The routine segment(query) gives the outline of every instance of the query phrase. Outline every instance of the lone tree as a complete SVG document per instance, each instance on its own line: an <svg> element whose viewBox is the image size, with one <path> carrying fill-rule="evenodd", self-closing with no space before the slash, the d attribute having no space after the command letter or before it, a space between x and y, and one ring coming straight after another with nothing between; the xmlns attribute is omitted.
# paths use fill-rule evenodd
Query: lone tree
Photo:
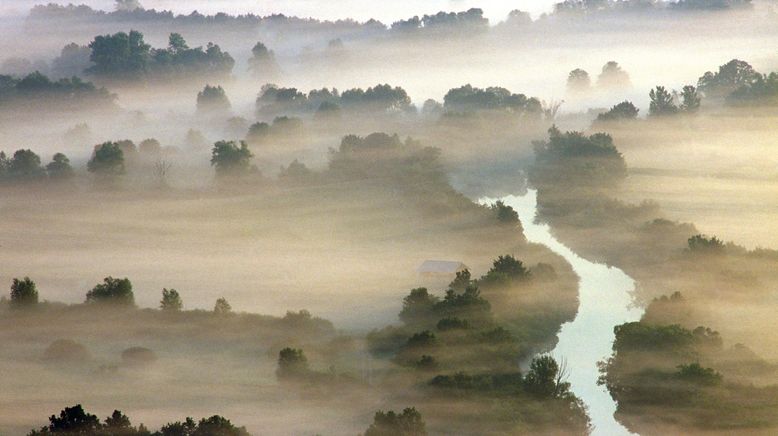
<svg viewBox="0 0 778 436"><path fill-rule="evenodd" d="M567 83L567 87L568 91L574 94L577 93L583 93L588 92L591 88L591 81L589 73L582 69L578 68L571 71L568 76Z"/></svg>
<svg viewBox="0 0 778 436"><path fill-rule="evenodd" d="M393 411L384 412L379 410L374 416L374 421L366 431L363 436L427 436L426 426L420 413L414 408L405 408L402 413L398 414Z"/></svg>
<svg viewBox="0 0 778 436"><path fill-rule="evenodd" d="M291 380L304 378L310 371L306 357L301 349L295 349L286 347L279 352L278 365L276 373L277 377L281 380Z"/></svg>
<svg viewBox="0 0 778 436"><path fill-rule="evenodd" d="M678 112L678 108L674 102L673 95L662 86L658 86L650 91L649 96L651 100L649 108L649 115L654 116L664 116L676 114Z"/></svg>
<svg viewBox="0 0 778 436"><path fill-rule="evenodd" d="M63 180L71 178L74 176L74 171L67 156L62 153L56 153L53 157L51 162L46 165L46 171L50 179Z"/></svg>
<svg viewBox="0 0 778 436"><path fill-rule="evenodd" d="M86 303L110 303L125 306L134 306L134 297L130 280L126 278L122 279L117 279L110 276L105 278L103 283L97 285L86 294Z"/></svg>
<svg viewBox="0 0 778 436"><path fill-rule="evenodd" d="M206 85L204 89L197 94L197 108L198 112L214 112L227 111L231 108L231 104L224 90L221 86L214 86Z"/></svg>
<svg viewBox="0 0 778 436"><path fill-rule="evenodd" d="M179 311L183 308L183 303L177 290L173 289L168 290L167 288L163 288L162 295L162 299L160 302L160 309L167 311Z"/></svg>
<svg viewBox="0 0 778 436"><path fill-rule="evenodd" d="M32 306L38 303L38 292L35 284L29 277L25 277L21 280L14 278L11 286L10 299L11 307L27 307Z"/></svg>
<svg viewBox="0 0 778 436"><path fill-rule="evenodd" d="M217 176L239 176L248 174L251 169L250 165L250 161L253 156L245 141L240 141L240 146L234 141L219 141L214 144L212 151L211 165L215 167Z"/></svg>
<svg viewBox="0 0 778 436"><path fill-rule="evenodd" d="M124 153L119 143L113 142L106 142L96 146L92 156L87 165L88 171L93 173L102 178L113 178L125 173L125 164Z"/></svg>
<svg viewBox="0 0 778 436"><path fill-rule="evenodd" d="M225 298L221 297L216 302L214 308L214 313L218 315L222 315L231 314L232 310L231 306Z"/></svg>

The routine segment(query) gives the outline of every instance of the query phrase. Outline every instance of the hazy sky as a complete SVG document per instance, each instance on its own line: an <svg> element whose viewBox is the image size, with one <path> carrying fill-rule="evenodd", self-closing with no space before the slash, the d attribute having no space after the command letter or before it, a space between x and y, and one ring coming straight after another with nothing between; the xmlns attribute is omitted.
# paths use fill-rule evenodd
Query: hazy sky
<svg viewBox="0 0 778 436"><path fill-rule="evenodd" d="M196 9L202 13L229 12L250 12L262 15L273 13L329 19L350 17L362 21L371 18L375 18L388 24L401 18L438 12L442 10L449 11L459 11L474 7L481 7L492 23L503 20L511 10L518 9L529 12L535 16L550 9L555 0L398 0L382 1L360 0L338 0L326 2L310 0L192 0L184 2L177 0L141 0L141 4L147 8L166 9L185 14ZM102 9L113 9L114 0L1 0L0 5L0 12L4 13L25 14L34 4L59 3L85 4Z"/></svg>

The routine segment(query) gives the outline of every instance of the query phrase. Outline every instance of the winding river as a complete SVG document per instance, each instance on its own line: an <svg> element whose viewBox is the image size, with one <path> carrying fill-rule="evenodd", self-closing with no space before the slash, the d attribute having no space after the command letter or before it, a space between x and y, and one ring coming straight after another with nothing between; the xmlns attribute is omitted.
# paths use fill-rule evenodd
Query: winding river
<svg viewBox="0 0 778 436"><path fill-rule="evenodd" d="M621 270L588 261L575 253L553 237L547 224L535 224L536 202L536 191L530 190L523 196L508 196L501 198L504 203L514 208L519 215L527 239L531 242L542 244L566 259L579 277L579 309L574 321L562 325L558 344L551 354L558 360L565 360L570 373L568 379L574 393L586 403L594 428L593 434L612 436L632 434L614 419L616 405L604 387L597 385L598 373L597 362L606 359L611 353L614 326L627 322L639 320L643 310L631 306L631 292L634 288L634 281ZM483 199L484 203L492 203L494 199Z"/></svg>

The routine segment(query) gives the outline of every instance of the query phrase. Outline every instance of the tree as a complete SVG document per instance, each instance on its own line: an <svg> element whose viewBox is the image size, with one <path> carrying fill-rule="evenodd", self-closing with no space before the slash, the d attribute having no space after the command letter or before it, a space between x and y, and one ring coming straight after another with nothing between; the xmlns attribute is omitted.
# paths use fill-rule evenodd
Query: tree
<svg viewBox="0 0 778 436"><path fill-rule="evenodd" d="M682 102L680 107L681 111L688 113L694 113L698 111L700 107L701 103L701 97L695 87L691 85L688 85L683 87L681 94Z"/></svg>
<svg viewBox="0 0 778 436"><path fill-rule="evenodd" d="M28 149L20 149L15 152L8 164L7 175L10 179L18 181L26 181L39 180L46 175L45 171L41 166L41 161L39 155Z"/></svg>
<svg viewBox="0 0 778 436"><path fill-rule="evenodd" d="M167 311L179 311L183 308L183 303L177 290L173 289L168 290L167 288L163 288L162 295L162 299L160 302L160 309Z"/></svg>
<svg viewBox="0 0 778 436"><path fill-rule="evenodd" d="M86 303L109 303L119 305L134 306L134 295L132 291L132 285L128 278L121 279L117 279L110 276L103 279L103 283L97 285L86 294Z"/></svg>
<svg viewBox="0 0 778 436"><path fill-rule="evenodd" d="M116 4L115 5L116 11L122 11L131 12L137 10L144 10L139 0L115 0Z"/></svg>
<svg viewBox="0 0 778 436"><path fill-rule="evenodd" d="M518 214L511 206L505 205L502 201L498 200L497 202L490 206L490 208L495 215L498 221L502 223L511 224L515 224L519 223L519 218Z"/></svg>
<svg viewBox="0 0 778 436"><path fill-rule="evenodd" d="M384 412L379 410L374 416L374 420L363 436L427 436L426 426L421 414L414 408L405 408L401 414L398 414L393 411Z"/></svg>
<svg viewBox="0 0 778 436"><path fill-rule="evenodd" d="M721 65L716 73L709 71L699 78L697 85L698 89L707 96L714 97L724 97L741 87L750 85L762 78L762 75L746 62L737 59L733 59L723 65Z"/></svg>
<svg viewBox="0 0 778 436"><path fill-rule="evenodd" d="M310 373L308 362L303 350L299 349L287 348L282 349L279 353L278 366L276 373L277 377L281 380L291 380L304 378L306 376Z"/></svg>
<svg viewBox="0 0 778 436"><path fill-rule="evenodd" d="M110 35L97 36L89 45L91 51L90 60L95 64L86 70L89 74L126 78L138 78L147 72L151 46L144 42L143 34L133 30L128 33L122 32Z"/></svg>
<svg viewBox="0 0 778 436"><path fill-rule="evenodd" d="M198 93L197 98L197 108L198 112L212 112L229 111L231 104L224 90L221 86L214 86L206 85L203 90Z"/></svg>
<svg viewBox="0 0 778 436"><path fill-rule="evenodd" d="M622 69L618 63L614 61L609 61L602 67L602 71L598 77L597 86L605 88L628 88L631 86L631 82L628 73Z"/></svg>
<svg viewBox="0 0 778 436"><path fill-rule="evenodd" d="M79 403L75 406L71 407L66 407L61 411L59 416L52 415L49 419L50 423L48 427L49 432L54 433L61 433L77 435L88 435L97 433L101 427L99 420L96 415L87 413Z"/></svg>
<svg viewBox="0 0 778 436"><path fill-rule="evenodd" d="M38 293L36 285L29 277L25 277L21 280L14 278L12 282L10 294L10 303L11 307L27 307L35 305L38 303Z"/></svg>
<svg viewBox="0 0 778 436"><path fill-rule="evenodd" d="M273 79L279 75L279 67L276 61L274 52L266 47L262 42L257 42L252 49L252 57L248 59L249 67L253 74L264 79Z"/></svg>
<svg viewBox="0 0 778 436"><path fill-rule="evenodd" d="M521 281L529 279L531 275L530 271L524 266L523 262L510 255L500 256L493 262L493 267L483 276L479 282L485 285L508 285L515 281Z"/></svg>
<svg viewBox="0 0 778 436"><path fill-rule="evenodd" d="M72 178L74 175L74 171L67 156L62 153L55 153L51 162L46 165L46 171L50 179L55 180L63 180Z"/></svg>
<svg viewBox="0 0 778 436"><path fill-rule="evenodd" d="M637 118L639 110L634 104L628 101L624 101L615 105L607 112L599 114L596 121L622 121L633 120Z"/></svg>
<svg viewBox="0 0 778 436"><path fill-rule="evenodd" d="M125 156L119 143L113 142L106 142L96 146L92 156L87 165L88 171L93 173L102 178L114 178L125 173Z"/></svg>
<svg viewBox="0 0 778 436"><path fill-rule="evenodd" d="M578 68L571 71L568 76L567 83L567 90L574 94L578 93L579 94L587 92L591 89L591 81L589 73L582 69Z"/></svg>
<svg viewBox="0 0 778 436"><path fill-rule="evenodd" d="M663 86L658 86L650 91L649 96L651 100L649 108L649 116L666 116L675 114L678 112L678 108L675 103L672 94L666 90Z"/></svg>
<svg viewBox="0 0 778 436"><path fill-rule="evenodd" d="M214 308L214 313L217 315L224 315L231 314L232 310L231 306L225 298L222 297L217 299Z"/></svg>
<svg viewBox="0 0 778 436"><path fill-rule="evenodd" d="M218 415L214 415L209 418L204 418L199 421L197 428L192 434L192 436L251 436L244 427L236 427L227 419Z"/></svg>
<svg viewBox="0 0 778 436"><path fill-rule="evenodd" d="M426 322L430 316L435 305L439 301L437 297L429 294L427 288L415 288L410 291L410 294L403 299L403 307L398 317L406 324L412 325Z"/></svg>
<svg viewBox="0 0 778 436"><path fill-rule="evenodd" d="M81 46L75 43L70 43L62 48L60 55L52 61L52 66L51 71L53 77L62 78L68 78L76 76L81 76L91 65L90 57L91 51L88 46Z"/></svg>
<svg viewBox="0 0 778 436"><path fill-rule="evenodd" d="M541 398L557 398L565 396L569 393L570 385L566 380L568 375L568 371L565 364L560 365L554 358L549 355L543 355L533 359L530 365L530 369L524 379L524 386L527 391Z"/></svg>
<svg viewBox="0 0 778 436"><path fill-rule="evenodd" d="M253 156L245 141L240 141L240 147L233 141L219 141L214 144L212 151L211 165L215 167L217 176L238 176L247 174L250 170L250 161Z"/></svg>
<svg viewBox="0 0 778 436"><path fill-rule="evenodd" d="M715 236L711 237L701 234L692 236L688 240L688 250L694 253L713 254L721 254L725 252L725 246L723 242Z"/></svg>
<svg viewBox="0 0 778 436"><path fill-rule="evenodd" d="M104 428L113 434L121 434L133 430L130 419L119 410L114 410L111 416L107 417L105 420L105 424Z"/></svg>

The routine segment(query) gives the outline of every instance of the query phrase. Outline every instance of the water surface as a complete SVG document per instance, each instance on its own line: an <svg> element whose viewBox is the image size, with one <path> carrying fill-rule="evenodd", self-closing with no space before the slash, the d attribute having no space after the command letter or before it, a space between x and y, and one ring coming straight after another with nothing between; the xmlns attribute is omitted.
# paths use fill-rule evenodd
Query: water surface
<svg viewBox="0 0 778 436"><path fill-rule="evenodd" d="M558 360L565 361L570 372L569 379L573 392L587 404L594 429L593 434L612 436L632 434L614 419L616 405L604 387L597 385L598 373L597 362L606 359L611 353L614 326L627 322L639 320L643 310L631 306L634 281L621 270L601 264L594 263L582 258L552 236L548 225L535 223L536 203L536 190L528 190L524 196L508 196L501 198L504 203L514 208L519 215L527 239L531 242L542 244L566 259L580 279L579 286L580 307L576 317L572 322L564 324L559 335L559 342L551 354ZM481 201L490 203L495 200L486 199Z"/></svg>

